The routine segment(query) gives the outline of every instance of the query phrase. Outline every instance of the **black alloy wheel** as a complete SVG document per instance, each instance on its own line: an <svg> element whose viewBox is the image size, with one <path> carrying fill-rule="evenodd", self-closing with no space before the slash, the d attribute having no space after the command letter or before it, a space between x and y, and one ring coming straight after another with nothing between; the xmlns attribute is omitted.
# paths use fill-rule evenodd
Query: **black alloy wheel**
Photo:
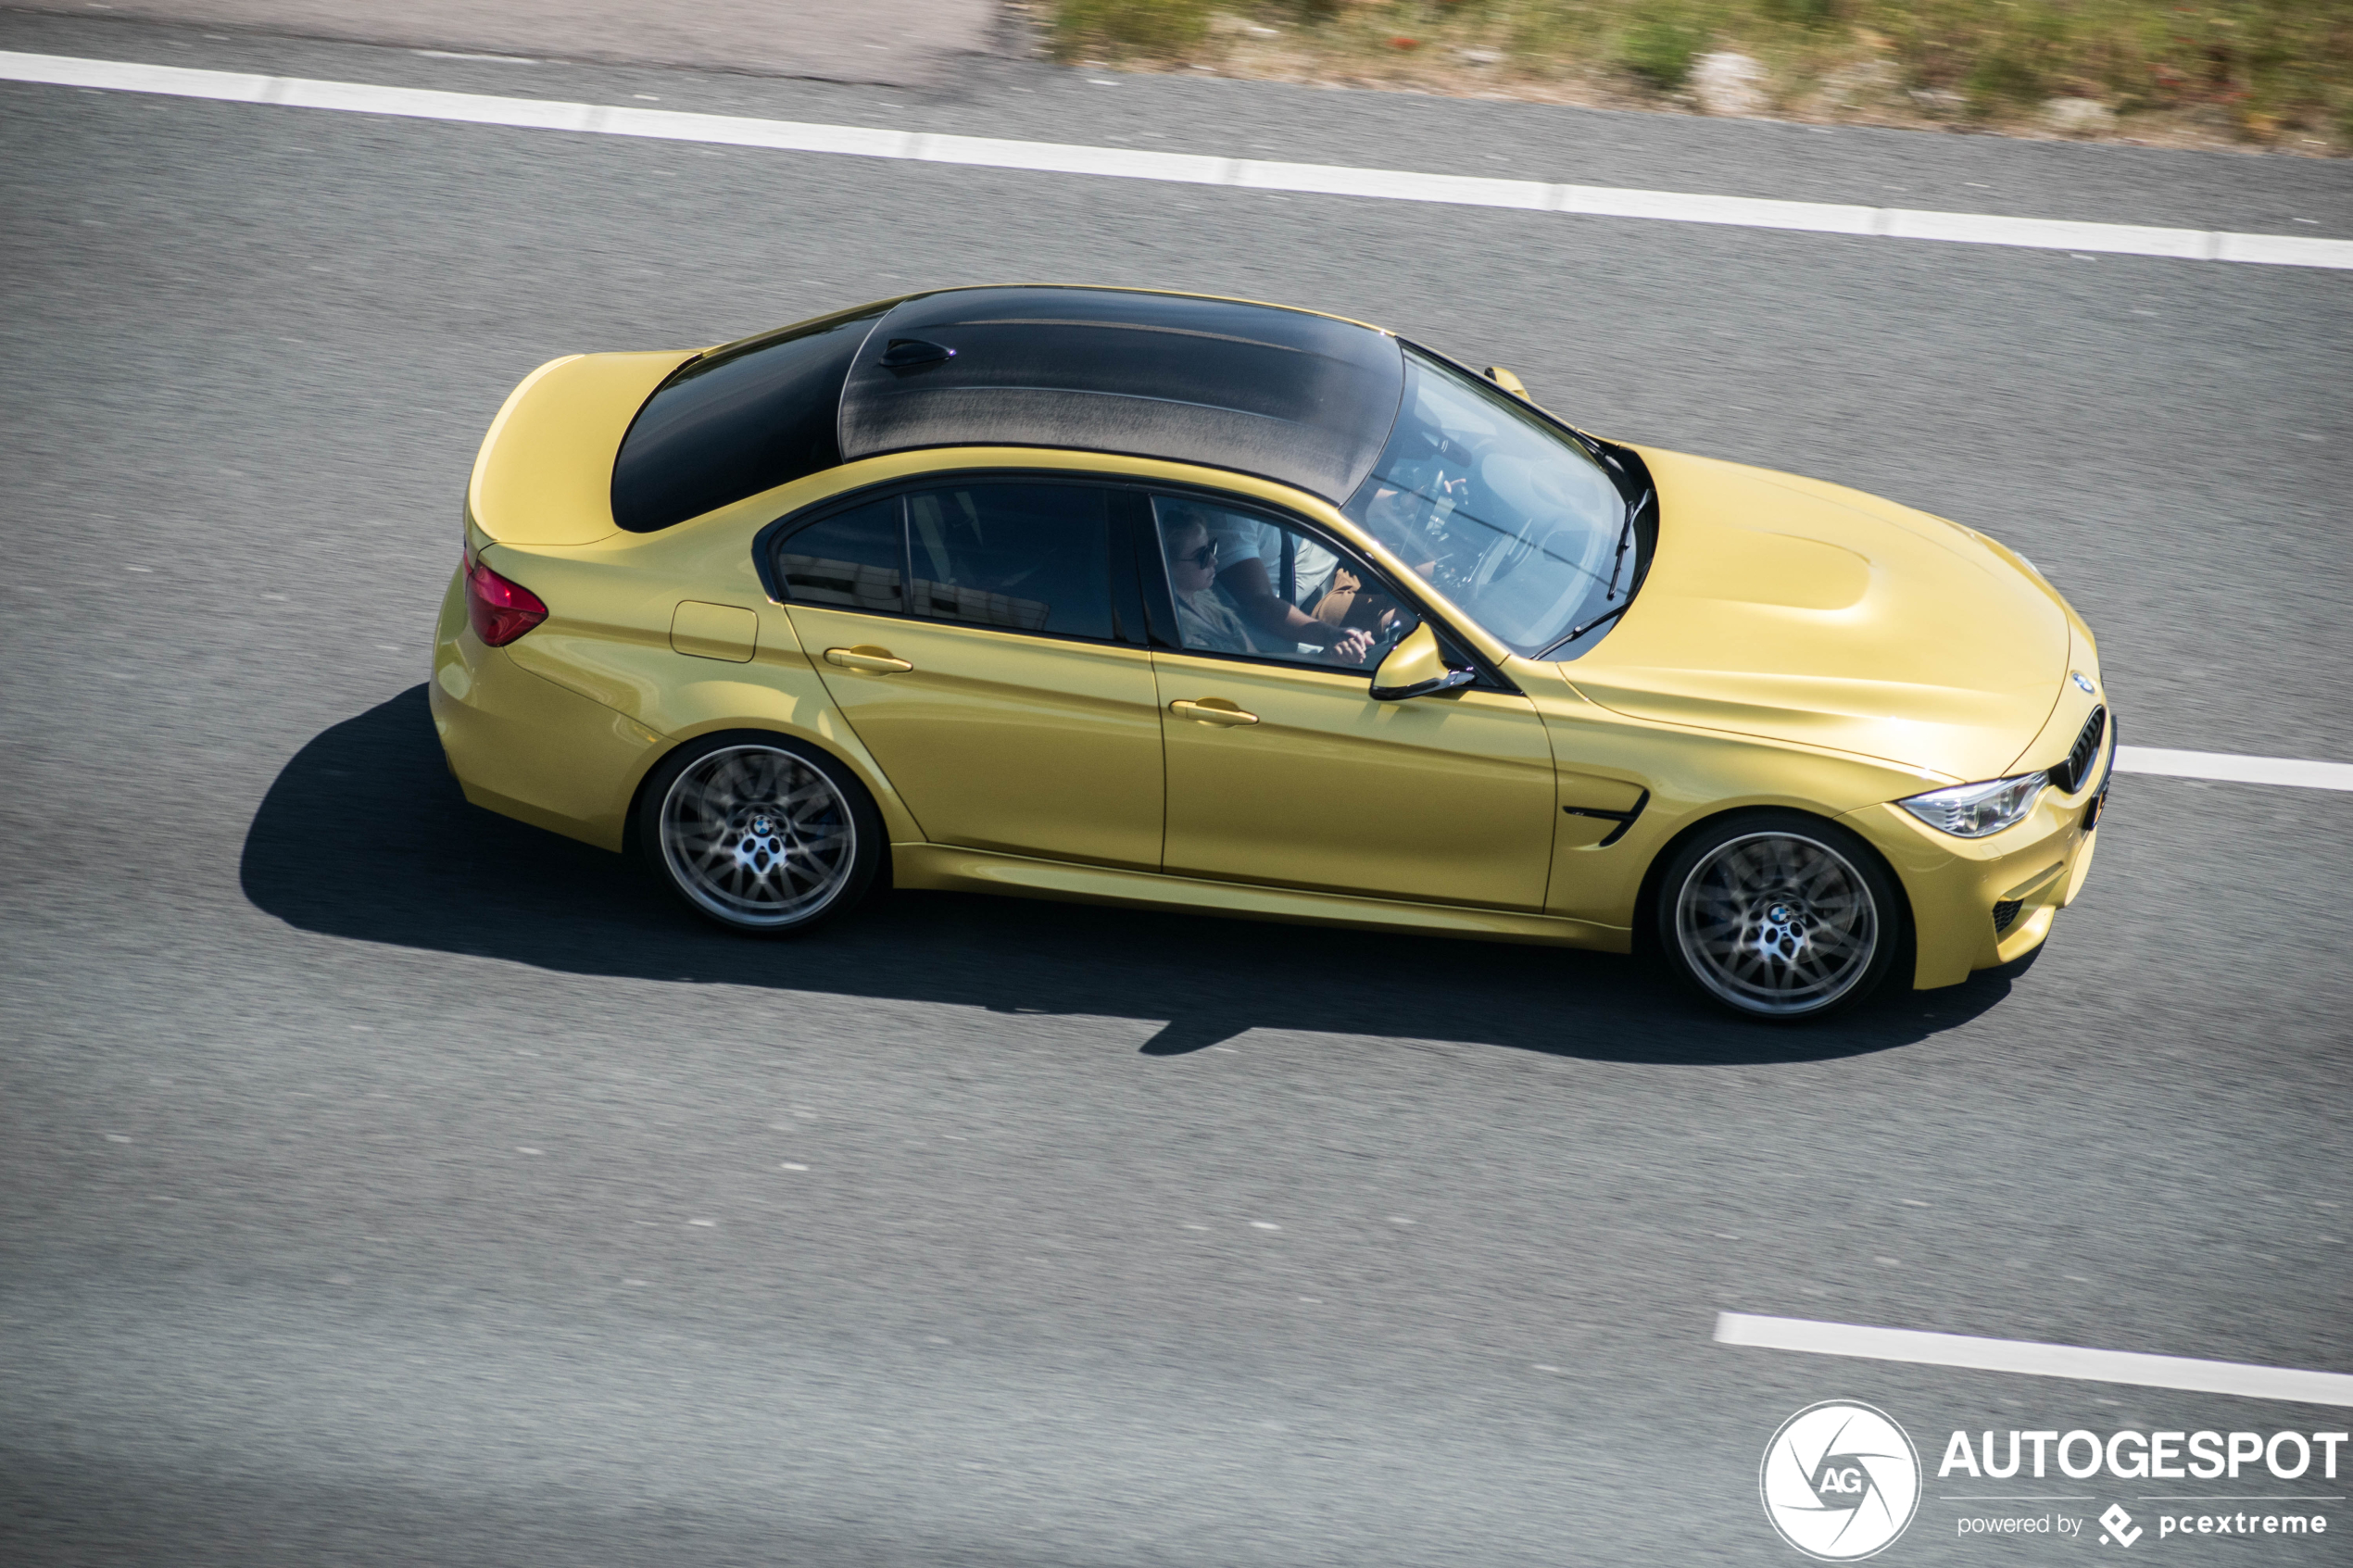
<svg viewBox="0 0 2353 1568"><path fill-rule="evenodd" d="M782 735L736 732L705 738L681 747L654 770L640 797L636 827L639 847L654 873L699 914L736 932L779 936L804 931L855 906L873 882L885 847L880 817L868 793L846 767L819 749Z"/></svg>
<svg viewBox="0 0 2353 1568"><path fill-rule="evenodd" d="M1679 849L1661 874L1656 903L1658 948L1680 980L1701 996L1747 1018L1798 1022L1858 1006L1885 980L1901 947L1906 903L1879 858L1856 834L1828 821L1792 810L1742 812L1714 823Z"/></svg>

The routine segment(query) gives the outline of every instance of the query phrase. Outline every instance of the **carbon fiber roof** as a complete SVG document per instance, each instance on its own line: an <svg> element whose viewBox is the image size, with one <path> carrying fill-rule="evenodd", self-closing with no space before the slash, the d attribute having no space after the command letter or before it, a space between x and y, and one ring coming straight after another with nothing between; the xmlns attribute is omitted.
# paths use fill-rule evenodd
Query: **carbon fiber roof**
<svg viewBox="0 0 2353 1568"><path fill-rule="evenodd" d="M841 393L838 432L843 460L931 445L1014 445L1078 448L1191 462L1261 474L1339 502L1352 494L1373 466L1395 417L1403 383L1402 351L1393 337L1371 328L1309 312L1222 299L1111 289L1019 286L952 290L902 300L871 331L850 365ZM952 356L892 369L882 362L893 345L908 339L954 351Z"/></svg>

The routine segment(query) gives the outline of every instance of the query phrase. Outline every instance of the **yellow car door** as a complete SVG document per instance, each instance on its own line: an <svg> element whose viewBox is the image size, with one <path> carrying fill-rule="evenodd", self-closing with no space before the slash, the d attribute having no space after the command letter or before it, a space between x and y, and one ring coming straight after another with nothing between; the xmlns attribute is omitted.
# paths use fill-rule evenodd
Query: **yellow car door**
<svg viewBox="0 0 2353 1568"><path fill-rule="evenodd" d="M1161 573L1147 573L1163 611L1175 610L1162 634L1184 649L1153 654L1166 757L1167 823L1164 866L1167 872L1404 899L1534 910L1543 908L1552 851L1555 792L1552 753L1541 716L1523 695L1475 686L1396 702L1372 698L1367 635L1393 643L1404 616L1370 571L1285 521L1193 497L1154 497Z"/></svg>
<svg viewBox="0 0 2353 1568"><path fill-rule="evenodd" d="M1160 862L1164 796L1156 689L1138 609L1120 614L1112 589L1113 533L1105 488L1076 483L981 480L936 484L838 511L788 533L774 544L774 580L783 585L794 628L833 697L933 843L1151 870Z"/></svg>

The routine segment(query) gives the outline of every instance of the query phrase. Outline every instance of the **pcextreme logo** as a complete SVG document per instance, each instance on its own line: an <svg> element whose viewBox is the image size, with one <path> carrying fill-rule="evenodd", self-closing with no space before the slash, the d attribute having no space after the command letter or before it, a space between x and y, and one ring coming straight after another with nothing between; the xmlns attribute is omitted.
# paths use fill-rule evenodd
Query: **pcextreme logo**
<svg viewBox="0 0 2353 1568"><path fill-rule="evenodd" d="M1914 1518L1920 1494L1920 1462L1908 1437L1890 1417L1871 1406L1834 1399L1809 1406L1791 1417L1772 1435L1760 1467L1759 1489L1768 1518L1785 1541L1807 1556L1825 1562L1851 1562L1871 1557L1899 1538Z"/></svg>

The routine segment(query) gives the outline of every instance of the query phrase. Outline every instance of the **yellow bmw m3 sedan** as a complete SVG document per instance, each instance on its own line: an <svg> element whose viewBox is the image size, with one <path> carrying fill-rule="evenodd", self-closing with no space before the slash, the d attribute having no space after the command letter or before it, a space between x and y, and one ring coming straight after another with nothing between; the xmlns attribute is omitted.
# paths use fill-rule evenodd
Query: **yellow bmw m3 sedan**
<svg viewBox="0 0 2353 1568"><path fill-rule="evenodd" d="M2116 746L2094 641L2080 617L2026 560L1966 526L1822 482L1601 438L1539 408L1507 370L1475 370L1386 331L1318 313L1222 298L1106 288L1006 285L919 293L699 351L574 354L540 367L512 392L486 433L466 493L464 554L439 616L431 704L448 761L472 803L644 860L695 911L736 932L783 935L840 915L877 882L1657 954L1698 994L1755 1019L1812 1019L1857 1003L1899 967L1911 986L1940 987L2034 951L2088 874Z"/></svg>

